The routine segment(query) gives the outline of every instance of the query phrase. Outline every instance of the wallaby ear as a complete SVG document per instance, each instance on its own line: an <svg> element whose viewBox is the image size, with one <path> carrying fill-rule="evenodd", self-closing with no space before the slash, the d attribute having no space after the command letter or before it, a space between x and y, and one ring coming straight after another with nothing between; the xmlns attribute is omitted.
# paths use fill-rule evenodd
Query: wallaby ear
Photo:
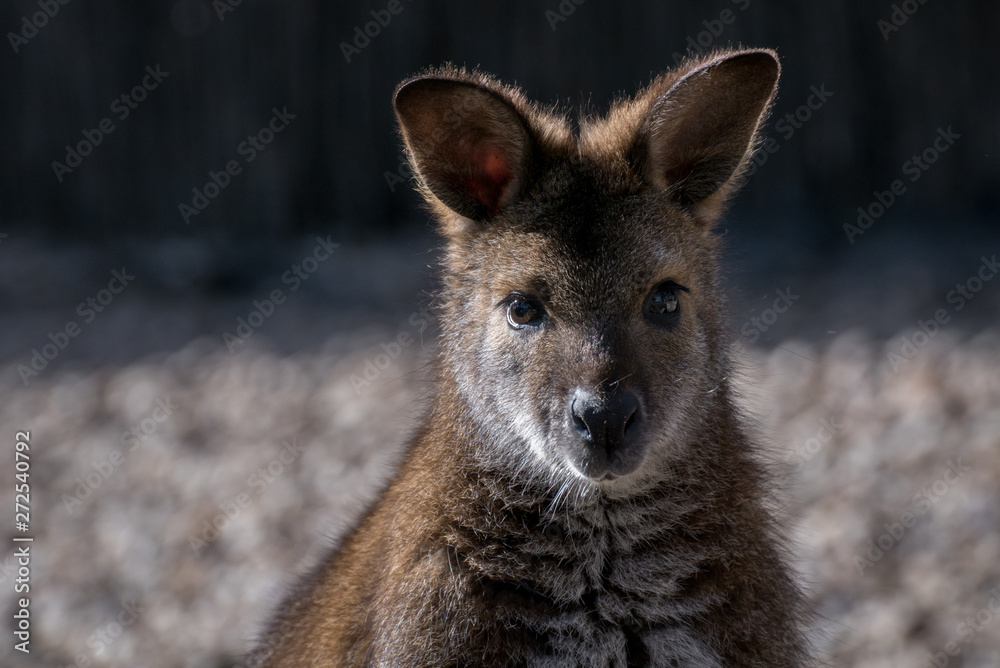
<svg viewBox="0 0 1000 668"><path fill-rule="evenodd" d="M524 186L529 155L532 150L531 137L524 119L511 102L500 93L473 82L432 76L409 79L397 88L394 98L394 107L413 166L424 188L448 208L469 219L480 221L488 219L516 199Z"/></svg>
<svg viewBox="0 0 1000 668"><path fill-rule="evenodd" d="M768 50L753 50L723 54L694 67L654 101L639 139L647 179L654 185L668 190L679 204L694 206L709 219L717 216L725 199L736 190L742 170L752 153L759 128L775 95L780 69L776 54Z"/></svg>

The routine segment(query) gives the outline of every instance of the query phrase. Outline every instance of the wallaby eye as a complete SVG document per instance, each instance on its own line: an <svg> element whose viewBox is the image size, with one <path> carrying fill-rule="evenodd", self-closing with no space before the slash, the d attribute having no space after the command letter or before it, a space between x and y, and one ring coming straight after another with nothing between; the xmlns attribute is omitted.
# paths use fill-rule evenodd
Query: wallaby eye
<svg viewBox="0 0 1000 668"><path fill-rule="evenodd" d="M658 314L665 314L674 313L678 306L678 300L675 292L669 288L659 288L652 296L648 308L651 313Z"/></svg>
<svg viewBox="0 0 1000 668"><path fill-rule="evenodd" d="M507 320L510 327L514 329L520 329L526 326L532 326L540 324L543 314L541 306L536 302L518 294L512 294L507 307Z"/></svg>
<svg viewBox="0 0 1000 668"><path fill-rule="evenodd" d="M687 289L671 281L666 281L656 286L648 298L644 309L647 316L659 321L673 320L679 313L680 303L677 295L678 291L687 291Z"/></svg>

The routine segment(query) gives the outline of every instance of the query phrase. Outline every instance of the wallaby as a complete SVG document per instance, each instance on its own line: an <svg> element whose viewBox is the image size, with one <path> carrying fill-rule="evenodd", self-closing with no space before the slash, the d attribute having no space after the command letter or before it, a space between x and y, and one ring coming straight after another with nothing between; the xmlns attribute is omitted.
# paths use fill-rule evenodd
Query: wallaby
<svg viewBox="0 0 1000 668"><path fill-rule="evenodd" d="M802 598L788 567L771 497L771 480L733 399L731 353L718 270L719 240L713 229L725 202L737 188L776 90L780 64L769 50L731 50L684 62L599 118L584 115L575 130L566 113L529 102L519 90L482 73L446 66L406 80L395 91L394 106L413 171L446 239L438 311L441 333L433 397L427 415L389 486L333 553L291 593L249 664L276 667L337 666L619 666L766 667L806 665L808 657Z"/></svg>

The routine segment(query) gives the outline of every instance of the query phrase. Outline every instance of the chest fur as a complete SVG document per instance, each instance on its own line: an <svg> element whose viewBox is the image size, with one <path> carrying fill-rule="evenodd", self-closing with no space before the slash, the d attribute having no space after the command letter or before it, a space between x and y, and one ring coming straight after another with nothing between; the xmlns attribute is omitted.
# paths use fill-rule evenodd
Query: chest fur
<svg viewBox="0 0 1000 668"><path fill-rule="evenodd" d="M446 546L428 550L420 561L414 582L422 592L433 591L434 599L419 606L424 611L434 610L434 620L420 621L414 609L403 617L424 628L412 630L414 636L442 638L440 661L489 665L495 661L532 665L665 665L720 666L699 623L722 603L723 593L712 576L721 551L715 540L706 540L688 527L682 532L676 507L670 512L655 504L648 507L633 505L627 508L592 508L587 512L555 517L529 510L511 510L491 518L489 527L475 524L458 525L442 538ZM436 582L428 591L428 580Z"/></svg>

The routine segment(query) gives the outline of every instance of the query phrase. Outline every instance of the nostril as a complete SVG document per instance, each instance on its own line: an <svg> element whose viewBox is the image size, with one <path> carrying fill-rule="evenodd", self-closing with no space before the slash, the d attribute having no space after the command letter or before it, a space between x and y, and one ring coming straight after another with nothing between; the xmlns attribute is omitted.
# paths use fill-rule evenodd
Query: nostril
<svg viewBox="0 0 1000 668"><path fill-rule="evenodd" d="M638 411L635 409L633 409L626 419L624 427L624 433L626 436L630 435L630 432L634 426L637 422L637 415Z"/></svg>
<svg viewBox="0 0 1000 668"><path fill-rule="evenodd" d="M618 406L622 420L622 434L626 437L630 436L639 421L640 416L638 400L633 393L630 392L620 395Z"/></svg>

